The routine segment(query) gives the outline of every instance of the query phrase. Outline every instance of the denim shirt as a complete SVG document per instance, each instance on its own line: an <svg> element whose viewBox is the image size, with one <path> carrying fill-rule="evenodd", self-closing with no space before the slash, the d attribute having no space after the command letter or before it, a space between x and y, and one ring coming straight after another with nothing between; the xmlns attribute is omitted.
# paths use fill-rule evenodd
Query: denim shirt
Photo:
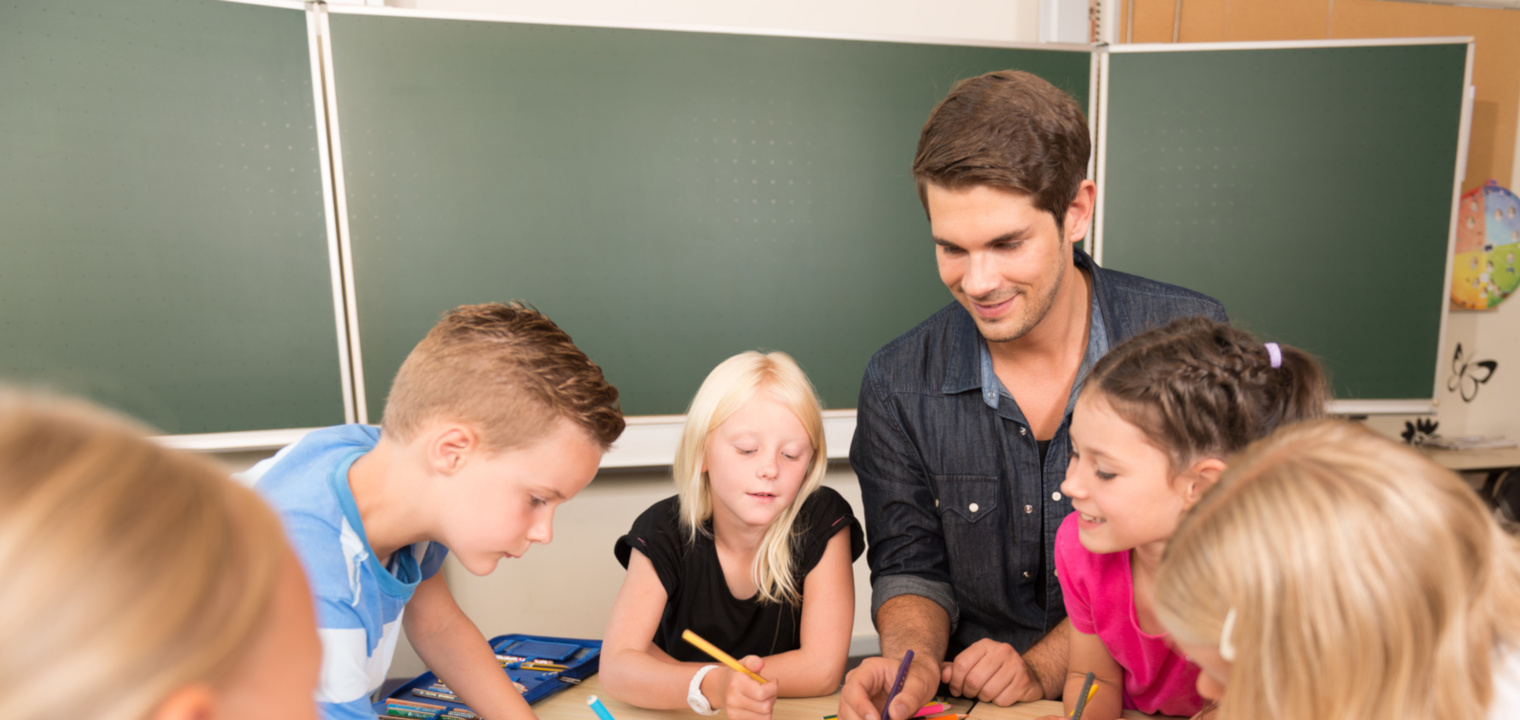
<svg viewBox="0 0 1520 720"><path fill-rule="evenodd" d="M1066 616L1060 588L1054 577L1053 549L1056 531L1072 507L1059 489L1068 463L1071 409L1090 368L1109 348L1142 331L1194 314L1226 321L1221 303L1189 290L1097 267L1086 253L1075 250L1075 264L1091 274L1093 298L1088 343L1060 425L1041 465L1038 445L1021 410L992 371L990 355L972 317L954 302L877 352L869 361L860 394L850 460L861 486L869 546L873 618L884 601L905 594L926 597L942 606L951 619L948 659L982 637L1007 642L1023 653Z"/></svg>

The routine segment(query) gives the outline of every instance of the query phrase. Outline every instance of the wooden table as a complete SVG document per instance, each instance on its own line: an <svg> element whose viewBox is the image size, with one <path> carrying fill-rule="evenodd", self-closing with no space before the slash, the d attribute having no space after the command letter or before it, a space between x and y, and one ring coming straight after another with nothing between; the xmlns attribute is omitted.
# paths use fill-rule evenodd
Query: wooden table
<svg viewBox="0 0 1520 720"><path fill-rule="evenodd" d="M606 697L602 692L598 675L594 675L581 683L532 706L540 720L597 720L585 701L589 695L598 695L616 720L704 720L701 716L689 710L648 710L634 707ZM809 698L783 698L775 705L774 720L818 720L838 712L840 697L838 693L828 696ZM1030 720L1049 715L1064 715L1062 703L1051 701L1037 701L1004 708L987 703L978 703L971 713L973 720ZM1123 717L1130 720L1148 720L1153 717L1127 710ZM957 699L951 712L964 713L969 701ZM714 716L721 720L726 716Z"/></svg>

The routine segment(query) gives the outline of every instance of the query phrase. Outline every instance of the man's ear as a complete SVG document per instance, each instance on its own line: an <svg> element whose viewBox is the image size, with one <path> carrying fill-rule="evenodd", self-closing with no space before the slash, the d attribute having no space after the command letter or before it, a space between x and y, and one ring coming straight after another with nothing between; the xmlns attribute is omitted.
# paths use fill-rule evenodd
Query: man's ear
<svg viewBox="0 0 1520 720"><path fill-rule="evenodd" d="M455 474L465 466L470 456L479 448L481 440L476 432L467 426L455 423L441 423L433 428L433 433L427 445L427 458L430 468L437 474L446 476Z"/></svg>
<svg viewBox="0 0 1520 720"><path fill-rule="evenodd" d="M195 684L175 690L149 714L150 720L213 720L217 715L216 696L207 685Z"/></svg>
<svg viewBox="0 0 1520 720"><path fill-rule="evenodd" d="M1065 240L1073 244L1082 240L1088 235L1095 209L1096 185L1092 180L1085 180L1080 184L1076 194L1066 211L1063 227L1066 235Z"/></svg>
<svg viewBox="0 0 1520 720"><path fill-rule="evenodd" d="M1211 488L1217 483L1219 478L1226 467L1224 461L1215 457L1204 457L1194 462L1188 469L1181 480L1180 490L1186 506L1190 508Z"/></svg>

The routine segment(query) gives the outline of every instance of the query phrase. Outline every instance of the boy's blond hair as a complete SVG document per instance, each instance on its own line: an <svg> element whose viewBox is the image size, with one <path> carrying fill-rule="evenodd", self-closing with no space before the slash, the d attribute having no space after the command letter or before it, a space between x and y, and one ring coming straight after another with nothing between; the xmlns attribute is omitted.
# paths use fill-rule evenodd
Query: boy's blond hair
<svg viewBox="0 0 1520 720"><path fill-rule="evenodd" d="M0 391L0 575L6 587L0 594L0 717L22 720L50 717L134 720L145 717L171 693L189 684L225 681L265 627L283 563L293 561L276 516L252 491L229 480L224 470L208 462L158 447L133 426L80 402Z"/></svg>
<svg viewBox="0 0 1520 720"><path fill-rule="evenodd" d="M790 356L781 352L762 353L751 351L730 357L712 370L696 393L689 408L673 466L674 477L678 490L681 524L690 542L696 539L712 516L712 496L707 475L701 470L710 435L750 399L763 392L790 409L803 426L811 442L813 457L795 499L772 523L765 534L750 573L763 603L797 602L800 598L799 583L792 570L792 537L805 529L793 527L803 502L820 486L828 463L819 401L807 376Z"/></svg>
<svg viewBox="0 0 1520 720"><path fill-rule="evenodd" d="M532 306L517 302L459 306L445 314L405 359L392 384L381 423L385 432L405 443L415 438L428 421L441 419L469 424L479 432L487 449L497 452L529 444L552 431L555 419L563 417L581 428L606 451L626 426L618 402L618 392L564 331Z"/></svg>
<svg viewBox="0 0 1520 720"><path fill-rule="evenodd" d="M1227 643L1236 650L1220 714L1233 720L1324 717L1371 720L1375 718L1466 719L1482 717L1492 696L1492 676L1499 651L1520 651L1520 546L1500 529L1471 488L1418 452L1345 421L1321 421L1288 427L1248 448L1183 521L1170 543L1156 580L1156 612L1180 642L1216 646L1232 609L1235 620Z"/></svg>

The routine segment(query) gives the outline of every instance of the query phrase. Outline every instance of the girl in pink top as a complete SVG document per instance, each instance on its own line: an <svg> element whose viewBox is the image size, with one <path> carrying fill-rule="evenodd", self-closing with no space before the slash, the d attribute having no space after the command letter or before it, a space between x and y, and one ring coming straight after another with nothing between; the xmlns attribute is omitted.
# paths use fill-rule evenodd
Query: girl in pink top
<svg viewBox="0 0 1520 720"><path fill-rule="evenodd" d="M1153 577L1180 516L1216 481L1225 466L1224 458L1281 425L1322 415L1329 391L1323 373L1313 358L1295 348L1257 341L1239 329L1201 318L1188 318L1134 337L1099 360L1086 380L1071 419L1072 456L1062 489L1075 508L1058 530L1054 559L1072 629L1064 703L1069 712L1074 706L1088 672L1095 673L1098 690L1084 712L1083 720L1115 720L1123 709L1175 716L1204 715L1204 702L1195 689L1199 669L1174 650L1153 611Z"/></svg>

